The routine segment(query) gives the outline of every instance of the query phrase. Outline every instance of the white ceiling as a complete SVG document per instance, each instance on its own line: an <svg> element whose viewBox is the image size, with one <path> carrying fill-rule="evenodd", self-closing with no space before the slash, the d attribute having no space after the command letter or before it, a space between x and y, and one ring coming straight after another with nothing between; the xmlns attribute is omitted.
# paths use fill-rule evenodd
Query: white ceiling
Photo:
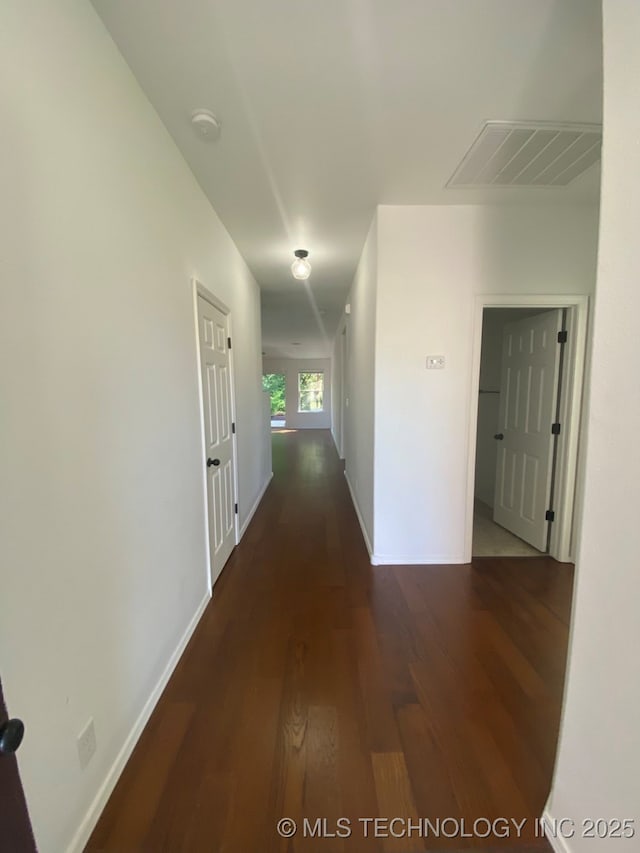
<svg viewBox="0 0 640 853"><path fill-rule="evenodd" d="M268 355L323 356L337 325L376 204L591 202L598 198L599 166L593 168L566 189L447 189L445 185L486 120L601 122L601 0L132 0L92 0L96 8L262 287L263 348ZM189 121L195 108L211 109L222 122L222 136L214 144L197 137ZM309 248L313 272L307 286L292 279L289 269L295 248Z"/></svg>

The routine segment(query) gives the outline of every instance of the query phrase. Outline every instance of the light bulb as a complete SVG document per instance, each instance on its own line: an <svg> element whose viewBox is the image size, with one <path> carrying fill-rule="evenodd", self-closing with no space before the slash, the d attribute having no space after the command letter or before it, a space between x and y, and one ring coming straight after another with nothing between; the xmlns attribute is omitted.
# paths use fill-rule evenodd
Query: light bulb
<svg viewBox="0 0 640 853"><path fill-rule="evenodd" d="M291 267L292 274L296 280L306 280L309 276L311 272L311 266L307 258L309 254L307 250L299 249L294 252L295 258L296 258Z"/></svg>
<svg viewBox="0 0 640 853"><path fill-rule="evenodd" d="M294 278L298 280L306 280L309 276L311 272L311 265L305 258L296 258L291 267L291 270Z"/></svg>

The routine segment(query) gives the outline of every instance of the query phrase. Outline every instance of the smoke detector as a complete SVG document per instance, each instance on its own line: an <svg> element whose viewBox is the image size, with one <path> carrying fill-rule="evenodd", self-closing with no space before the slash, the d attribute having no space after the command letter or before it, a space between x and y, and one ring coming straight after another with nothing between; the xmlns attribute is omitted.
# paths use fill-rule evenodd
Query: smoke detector
<svg viewBox="0 0 640 853"><path fill-rule="evenodd" d="M200 109L193 112L191 120L193 126L201 137L208 141L214 141L219 138L221 130L221 123L213 113L208 110Z"/></svg>

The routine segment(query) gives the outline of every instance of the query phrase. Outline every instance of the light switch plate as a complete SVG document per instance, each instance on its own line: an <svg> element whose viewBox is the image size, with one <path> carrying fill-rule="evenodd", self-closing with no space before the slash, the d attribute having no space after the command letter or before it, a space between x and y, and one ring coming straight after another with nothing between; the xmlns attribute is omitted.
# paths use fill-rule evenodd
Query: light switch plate
<svg viewBox="0 0 640 853"><path fill-rule="evenodd" d="M442 355L433 355L431 356L427 356L426 361L426 369L444 369L445 365L445 357Z"/></svg>

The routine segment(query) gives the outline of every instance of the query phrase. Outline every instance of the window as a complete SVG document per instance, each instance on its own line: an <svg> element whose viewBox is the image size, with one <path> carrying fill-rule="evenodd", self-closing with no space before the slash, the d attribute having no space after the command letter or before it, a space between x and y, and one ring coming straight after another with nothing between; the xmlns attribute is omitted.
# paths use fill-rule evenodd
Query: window
<svg viewBox="0 0 640 853"><path fill-rule="evenodd" d="M300 372L298 375L298 412L323 412L323 407L324 376L323 372Z"/></svg>

